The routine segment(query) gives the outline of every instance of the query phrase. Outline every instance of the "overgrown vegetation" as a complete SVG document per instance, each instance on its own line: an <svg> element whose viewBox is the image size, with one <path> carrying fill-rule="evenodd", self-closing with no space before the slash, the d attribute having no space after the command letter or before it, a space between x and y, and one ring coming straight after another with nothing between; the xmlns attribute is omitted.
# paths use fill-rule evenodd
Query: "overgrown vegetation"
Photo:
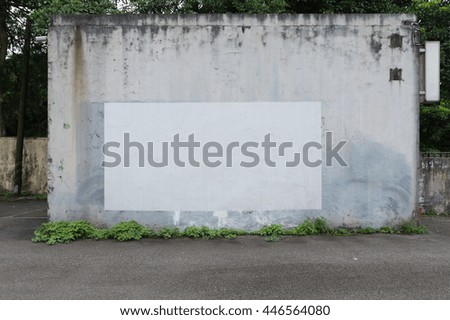
<svg viewBox="0 0 450 320"><path fill-rule="evenodd" d="M328 225L325 219L321 218L318 218L314 220L307 219L304 222L293 229L291 231L289 234L294 235L303 236L310 235L327 234L331 234L333 231Z"/></svg>
<svg viewBox="0 0 450 320"><path fill-rule="evenodd" d="M42 224L41 227L36 230L34 238L31 240L34 242L45 242L49 244L64 243L68 243L80 239L101 239L105 238L105 232L99 230L92 226L89 222L83 221L72 221L70 222L63 221L59 222L50 222Z"/></svg>
<svg viewBox="0 0 450 320"><path fill-rule="evenodd" d="M387 233L394 234L422 234L427 232L425 227L416 225L411 222L408 222L395 229L391 227L384 227L379 229L369 228L352 229L344 228L333 229L329 227L325 219L321 218L313 219L309 219L294 228L286 229L278 224L274 224L262 227L259 231L251 232L226 228L216 229L212 229L206 226L192 226L188 227L183 231L176 227L166 227L160 228L155 234L151 229L141 225L135 221L130 221L122 222L108 229L102 229L94 227L91 223L85 221L59 222L49 222L42 224L35 232L32 242L45 242L49 244L66 243L81 239L91 239L95 240L112 239L118 241L124 241L139 240L143 238L153 238L172 239L181 237L210 239L220 238L233 239L238 236L249 235L256 235L263 236L268 241L275 241L279 240L284 236L312 236L317 235L348 236L362 234Z"/></svg>
<svg viewBox="0 0 450 320"><path fill-rule="evenodd" d="M200 238L207 239L222 238L233 239L240 235L246 235L246 232L228 228L215 229L211 229L206 226L196 227L198 226L190 226L185 229L182 236L193 238Z"/></svg>
<svg viewBox="0 0 450 320"><path fill-rule="evenodd" d="M410 222L408 222L402 225L401 225L398 231L399 233L408 234L423 234L427 232L426 228L423 226L418 226Z"/></svg>
<svg viewBox="0 0 450 320"><path fill-rule="evenodd" d="M36 194L32 193L22 193L21 196L18 197L17 195L12 192L8 191L0 191L0 200L6 200L25 199L44 200L48 199L47 198L47 194L43 193Z"/></svg>
<svg viewBox="0 0 450 320"><path fill-rule="evenodd" d="M8 200L13 198L14 197L14 193L7 191L0 191L0 199Z"/></svg>
<svg viewBox="0 0 450 320"><path fill-rule="evenodd" d="M450 216L450 212L439 212L433 209L426 211L422 214L425 216Z"/></svg>
<svg viewBox="0 0 450 320"><path fill-rule="evenodd" d="M287 233L287 230L283 229L281 225L277 224L273 224L271 225L262 227L260 230L254 233L261 236L265 236L267 241L276 241L280 239L281 237Z"/></svg>
<svg viewBox="0 0 450 320"><path fill-rule="evenodd" d="M180 228L174 227L164 227L160 229L159 230L156 234L157 237L166 239L177 238L181 236L182 234L179 229Z"/></svg>
<svg viewBox="0 0 450 320"><path fill-rule="evenodd" d="M139 240L143 238L147 238L153 236L153 231L149 228L145 227L141 225L135 221L129 221L127 222L121 222L118 224L107 230L97 229L102 235L104 239L113 239L118 241L122 241Z"/></svg>

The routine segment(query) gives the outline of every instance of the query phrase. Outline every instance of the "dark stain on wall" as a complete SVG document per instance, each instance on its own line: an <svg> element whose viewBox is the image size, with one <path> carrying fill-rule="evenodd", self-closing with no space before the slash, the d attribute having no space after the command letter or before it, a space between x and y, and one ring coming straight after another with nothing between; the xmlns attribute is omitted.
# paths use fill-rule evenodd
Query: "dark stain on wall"
<svg viewBox="0 0 450 320"><path fill-rule="evenodd" d="M400 68L391 68L390 71L390 76L389 81L399 81L403 80L402 77L402 69Z"/></svg>
<svg viewBox="0 0 450 320"><path fill-rule="evenodd" d="M242 33L246 33L245 32L246 29L250 29L252 27L250 26L243 26L241 27Z"/></svg>
<svg viewBox="0 0 450 320"><path fill-rule="evenodd" d="M223 27L215 25L214 25L210 27L211 31L211 42L210 42L211 44L214 43L215 40L219 35L221 31L221 30Z"/></svg>
<svg viewBox="0 0 450 320"><path fill-rule="evenodd" d="M392 34L390 37L390 47L393 48L402 48L403 38L400 34Z"/></svg>
<svg viewBox="0 0 450 320"><path fill-rule="evenodd" d="M372 33L370 40L370 48L372 53L376 60L379 60L381 56L382 42L381 44L380 37L378 36L374 33Z"/></svg>

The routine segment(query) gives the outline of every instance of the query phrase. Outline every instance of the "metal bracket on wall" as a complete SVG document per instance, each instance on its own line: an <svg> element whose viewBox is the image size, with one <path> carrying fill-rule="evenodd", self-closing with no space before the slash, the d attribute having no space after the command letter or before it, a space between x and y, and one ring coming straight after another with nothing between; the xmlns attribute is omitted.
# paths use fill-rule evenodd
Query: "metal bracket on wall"
<svg viewBox="0 0 450 320"><path fill-rule="evenodd" d="M419 50L419 97L420 103L425 103L425 92L426 94L425 87L425 50L424 46L420 42L420 24L421 20L417 21L419 22L413 22L411 23L412 33L412 44L420 47Z"/></svg>
<svg viewBox="0 0 450 320"><path fill-rule="evenodd" d="M419 99L420 103L425 103L425 92L426 94L425 87L425 49L422 45L419 49Z"/></svg>
<svg viewBox="0 0 450 320"><path fill-rule="evenodd" d="M440 100L440 41L426 41L425 44L421 44L420 24L421 20L410 24L412 31L412 44L419 47L419 95L420 103L434 103Z"/></svg>
<svg viewBox="0 0 450 320"><path fill-rule="evenodd" d="M419 21L411 23L412 33L412 41L413 45L420 46L421 46L420 39L421 41L420 30L420 26L421 20L419 20Z"/></svg>

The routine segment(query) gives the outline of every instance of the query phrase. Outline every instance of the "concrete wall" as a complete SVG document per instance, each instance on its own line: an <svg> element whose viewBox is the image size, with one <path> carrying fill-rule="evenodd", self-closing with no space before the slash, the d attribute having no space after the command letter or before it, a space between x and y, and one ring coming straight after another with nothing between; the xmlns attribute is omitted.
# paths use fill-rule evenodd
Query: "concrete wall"
<svg viewBox="0 0 450 320"><path fill-rule="evenodd" d="M439 213L450 213L450 158L438 157L423 157L421 160L421 167L419 177L419 205L426 211L434 210Z"/></svg>
<svg viewBox="0 0 450 320"><path fill-rule="evenodd" d="M23 176L23 191L35 194L46 193L47 189L48 166L47 163L48 159L47 154L47 138L27 138L24 142L24 153ZM0 138L0 190L13 191L13 187L15 160L16 137L8 137L6 138Z"/></svg>
<svg viewBox="0 0 450 320"><path fill-rule="evenodd" d="M266 224L279 223L287 227L295 225L307 218L323 216L334 226L368 226L395 225L414 216L417 206L418 130L418 48L412 44L410 23L416 19L413 15L375 15L227 15L143 16L55 17L49 31L49 203L51 220L87 219L100 225L110 225L123 220L133 219L150 226L175 225L179 226L200 225L254 229ZM333 132L335 141L349 140L343 152L350 165L344 168L336 166L322 168L322 209L318 210L198 211L104 211L104 179L102 146L104 142L104 103L141 102L259 102L319 101L322 106L322 140L328 130Z"/></svg>

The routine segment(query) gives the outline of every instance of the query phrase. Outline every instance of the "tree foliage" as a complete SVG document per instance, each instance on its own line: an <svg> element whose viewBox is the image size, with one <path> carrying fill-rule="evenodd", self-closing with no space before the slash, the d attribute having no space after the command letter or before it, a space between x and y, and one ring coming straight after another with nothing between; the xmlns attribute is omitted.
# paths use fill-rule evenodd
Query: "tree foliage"
<svg viewBox="0 0 450 320"><path fill-rule="evenodd" d="M35 47L30 63L30 77L28 95L28 103L25 118L25 136L32 137L41 137L47 135L47 56L45 52ZM20 91L22 68L23 61L21 53L12 55L6 60L4 73L0 80L4 84L3 103L4 116L6 127L6 133L11 136L15 136L18 122L18 109L20 97Z"/></svg>
<svg viewBox="0 0 450 320"><path fill-rule="evenodd" d="M442 101L440 105L434 106L425 105L421 107L421 116L420 120L421 130L421 149L424 151L445 151L450 150L450 103L448 100Z"/></svg>
<svg viewBox="0 0 450 320"><path fill-rule="evenodd" d="M33 39L39 35L45 35L50 20L50 16L54 14L97 14L118 13L115 1L105 0L0 0L0 135L15 136L17 130L22 62L22 54L21 49L23 45L25 20L32 17L33 23ZM30 85L27 98L27 111L25 119L25 136L47 136L47 54L44 46L34 41L32 45L32 51L30 65Z"/></svg>
<svg viewBox="0 0 450 320"><path fill-rule="evenodd" d="M435 105L421 106L421 149L426 150L450 151L450 0L276 0L72 0L0 0L0 123L3 116L7 135L15 135L18 104L21 63L21 48L23 36L23 25L26 17L32 17L34 22L34 35L44 35L52 14L105 14L128 13L134 14L221 13L389 13L415 13L421 21L422 40L441 40L441 76L442 82L441 91L442 103ZM26 121L27 136L46 136L47 103L46 88L47 77L46 68L46 51L42 46L34 42L32 48L31 77L29 95L29 104Z"/></svg>
<svg viewBox="0 0 450 320"><path fill-rule="evenodd" d="M51 16L57 14L63 14L67 15L72 14L108 14L121 13L118 9L115 1L107 0L40 0L42 4L39 8L33 11L32 16L35 23L35 30L40 34L45 34L47 28L50 23Z"/></svg>

